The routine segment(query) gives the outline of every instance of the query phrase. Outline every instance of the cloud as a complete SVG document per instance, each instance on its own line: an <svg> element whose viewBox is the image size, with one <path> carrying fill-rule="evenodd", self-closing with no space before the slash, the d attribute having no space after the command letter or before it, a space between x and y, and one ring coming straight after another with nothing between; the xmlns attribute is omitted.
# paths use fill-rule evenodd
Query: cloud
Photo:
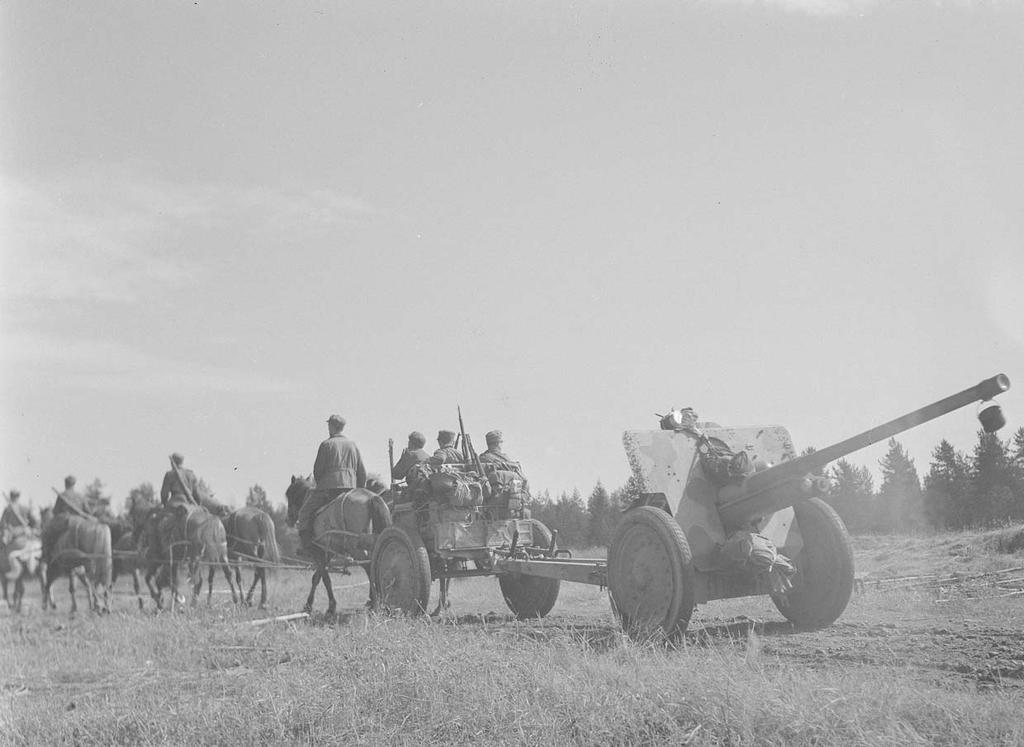
<svg viewBox="0 0 1024 747"><path fill-rule="evenodd" d="M3 245L0 291L4 297L41 300L84 300L133 303L153 294L187 287L203 270L203 254L195 249L205 234L242 226L271 234L301 226L307 232L353 223L375 211L359 199L331 189L296 189L279 186L238 186L214 184L180 184L126 167L81 169L45 179L0 179L0 241Z"/></svg>
<svg viewBox="0 0 1024 747"><path fill-rule="evenodd" d="M249 369L220 367L152 355L113 340L92 339L70 340L53 336L23 333L5 336L0 353L0 370L5 372L10 384L13 377L24 377L33 381L44 380L49 376L57 376L62 386L87 390L127 392L180 392L184 391L252 394L285 393L295 390L295 382Z"/></svg>

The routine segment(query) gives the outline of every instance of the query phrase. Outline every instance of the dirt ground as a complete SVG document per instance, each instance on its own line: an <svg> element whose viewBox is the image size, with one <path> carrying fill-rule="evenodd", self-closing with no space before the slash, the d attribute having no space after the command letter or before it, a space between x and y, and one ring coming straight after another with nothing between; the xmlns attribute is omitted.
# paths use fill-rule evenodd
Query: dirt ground
<svg viewBox="0 0 1024 747"><path fill-rule="evenodd" d="M1024 695L1024 558L1020 553L997 555L978 553L963 555L964 541L866 538L856 541L859 584L843 616L830 627L812 632L795 630L765 597L712 602L696 609L683 645L756 651L762 656L827 670L832 664L868 668L881 675L894 669L948 688L1000 689ZM586 648L601 650L618 644L622 634L611 612L606 593L596 587L563 583L558 603L546 619L530 626L530 635L539 639L570 634ZM501 637L503 629L523 635L523 627L514 623L492 578L457 581L452 588L452 611L437 622L473 630L483 628ZM315 614L310 624L355 625L364 616L365 576L357 572L352 577L335 577L342 612L332 621ZM306 574L278 573L271 610L253 613L253 617L298 611L309 588ZM131 610L136 603L123 580L114 602L118 610ZM67 611L65 581L54 587L63 615ZM30 587L26 601L28 610L37 604L38 590ZM321 590L314 608L322 610L327 603ZM226 596L216 595L215 605L228 604ZM913 575L895 576L898 569L909 569ZM11 614L3 607L0 618Z"/></svg>

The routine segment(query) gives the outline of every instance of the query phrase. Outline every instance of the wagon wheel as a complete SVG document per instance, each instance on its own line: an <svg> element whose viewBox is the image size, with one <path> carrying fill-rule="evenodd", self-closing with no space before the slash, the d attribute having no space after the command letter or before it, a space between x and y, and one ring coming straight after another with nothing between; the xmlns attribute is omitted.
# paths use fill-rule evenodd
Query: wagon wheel
<svg viewBox="0 0 1024 747"><path fill-rule="evenodd" d="M793 589L784 594L772 596L773 601L781 613L798 627L812 629L826 627L835 621L844 610L852 593L854 577L854 560L849 535L843 522L831 507L818 498L811 498L793 506L803 545L802 551L793 559L798 571L793 578Z"/></svg>
<svg viewBox="0 0 1024 747"><path fill-rule="evenodd" d="M415 616L423 613L429 603L431 576L429 557L419 537L412 537L396 525L384 530L378 537L374 546L370 568L371 582L374 586L376 602L380 609Z"/></svg>
<svg viewBox="0 0 1024 747"><path fill-rule="evenodd" d="M507 574L498 576L499 586L508 607L519 620L545 617L556 603L560 588L560 580L519 574ZM547 549L551 546L552 536L547 527L536 519L531 519L533 539L531 546Z"/></svg>
<svg viewBox="0 0 1024 747"><path fill-rule="evenodd" d="M648 638L653 634L675 639L685 632L694 607L694 575L689 546L684 533L673 517L663 510L652 506L641 506L628 511L615 531L609 547L607 577L612 607L623 628L634 638Z"/></svg>

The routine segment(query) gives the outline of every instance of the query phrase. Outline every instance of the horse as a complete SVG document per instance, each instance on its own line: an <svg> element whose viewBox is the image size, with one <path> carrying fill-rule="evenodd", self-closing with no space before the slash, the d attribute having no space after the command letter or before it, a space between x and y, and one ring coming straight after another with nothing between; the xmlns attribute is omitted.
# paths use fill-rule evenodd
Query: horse
<svg viewBox="0 0 1024 747"><path fill-rule="evenodd" d="M146 565L139 548L139 538L141 526L133 526L131 521L118 520L109 523L112 545L112 567L111 586L113 587L119 577L128 575L132 577L134 591L140 611L145 608L141 593L140 572Z"/></svg>
<svg viewBox="0 0 1024 747"><path fill-rule="evenodd" d="M51 607L56 609L51 588L54 581L62 575L68 575L72 614L77 612L76 588L75 583L76 576L82 578L87 590L90 609L96 612L110 612L109 594L112 570L112 547L109 527L94 519L88 519L75 515L67 515L67 526L56 539L49 553L45 577L46 581L43 596L43 608Z"/></svg>
<svg viewBox="0 0 1024 747"><path fill-rule="evenodd" d="M202 586L201 564L209 564L208 589L208 603L212 602L212 586L217 567L222 570L227 581L234 604L239 602L229 563L225 529L219 518L201 506L189 504L171 504L161 511L158 520L158 532L161 548L166 553L171 591L175 602L181 598L178 592L178 572L182 562L186 565L192 584L192 604L196 602Z"/></svg>
<svg viewBox="0 0 1024 747"><path fill-rule="evenodd" d="M260 610L265 607L267 599L267 564L279 564L280 556L273 519L265 512L253 506L247 506L229 513L221 519L227 535L229 559L235 564L235 578L240 596L243 588L240 564L244 562L252 563L254 570L253 582L244 598L246 605L251 605L257 582L261 584Z"/></svg>
<svg viewBox="0 0 1024 747"><path fill-rule="evenodd" d="M328 569L332 554L348 555L361 564L370 579L369 554L376 536L392 523L390 511L380 493L386 487L377 480L373 489L355 488L332 501L320 511L314 521L313 540L311 553L315 568L304 611L311 614L318 583L322 583L328 597L327 616L336 614L336 602ZM316 485L312 479L293 476L285 494L288 503L287 522L289 526L294 526L298 518L300 508ZM375 601L373 586L371 581L368 606L372 607Z"/></svg>

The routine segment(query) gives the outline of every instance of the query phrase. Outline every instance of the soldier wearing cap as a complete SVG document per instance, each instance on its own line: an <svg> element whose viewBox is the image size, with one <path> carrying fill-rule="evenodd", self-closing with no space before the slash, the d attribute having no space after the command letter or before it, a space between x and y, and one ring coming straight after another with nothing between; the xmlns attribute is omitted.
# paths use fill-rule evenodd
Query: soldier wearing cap
<svg viewBox="0 0 1024 747"><path fill-rule="evenodd" d="M488 449L479 455L480 462L484 464L493 464L499 469L521 471L520 465L502 450L503 438L501 431L497 430L493 430L484 435Z"/></svg>
<svg viewBox="0 0 1024 747"><path fill-rule="evenodd" d="M415 465L427 461L430 457L424 448L426 441L424 435L416 430L408 435L408 445L403 451L400 458L392 470L392 480L399 480L405 479L410 469Z"/></svg>
<svg viewBox="0 0 1024 747"><path fill-rule="evenodd" d="M160 496L162 505L194 504L198 505L200 501L199 488L199 482L194 472L183 467L184 457L179 452L171 455L172 468L165 473L160 491Z"/></svg>
<svg viewBox="0 0 1024 747"><path fill-rule="evenodd" d="M454 431L448 430L439 430L437 438L438 448L430 458L429 463L433 465L452 464L464 464L463 455L455 448L454 444L456 435Z"/></svg>
<svg viewBox="0 0 1024 747"><path fill-rule="evenodd" d="M309 492L299 512L297 523L298 532L302 547L308 551L312 541L313 520L317 510L338 496L355 488L366 487L366 471L358 448L355 443L342 434L347 421L339 415L331 415L327 420L329 437L320 444L313 468L313 476L316 487Z"/></svg>
<svg viewBox="0 0 1024 747"><path fill-rule="evenodd" d="M64 480L65 490L58 494L54 505L50 522L43 530L41 538L44 562L49 562L52 545L67 527L71 516L77 516L93 521L97 521L86 509L85 498L75 490L76 480L74 476L69 475Z"/></svg>

